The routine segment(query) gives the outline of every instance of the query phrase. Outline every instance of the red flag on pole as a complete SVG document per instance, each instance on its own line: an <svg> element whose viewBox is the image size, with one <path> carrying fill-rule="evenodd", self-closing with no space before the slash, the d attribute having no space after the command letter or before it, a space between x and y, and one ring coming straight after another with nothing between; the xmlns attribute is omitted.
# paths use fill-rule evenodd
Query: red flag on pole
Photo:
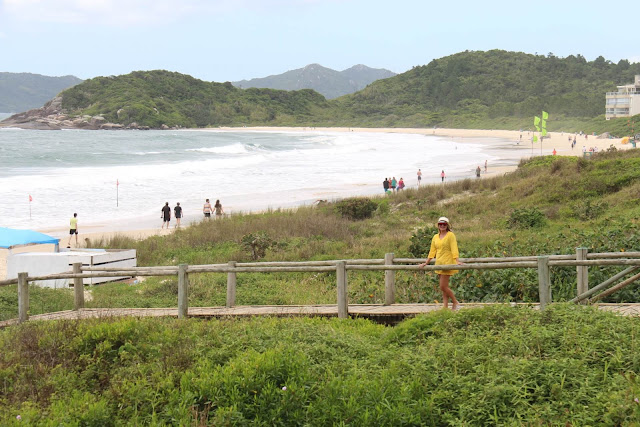
<svg viewBox="0 0 640 427"><path fill-rule="evenodd" d="M31 195L29 195L29 202L33 202L31 201L33 200Z"/></svg>

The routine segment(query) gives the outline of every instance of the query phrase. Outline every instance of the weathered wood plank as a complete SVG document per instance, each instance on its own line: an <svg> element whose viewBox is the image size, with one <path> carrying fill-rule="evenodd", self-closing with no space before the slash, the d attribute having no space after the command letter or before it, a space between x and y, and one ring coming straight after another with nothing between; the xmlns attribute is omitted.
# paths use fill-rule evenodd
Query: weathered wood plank
<svg viewBox="0 0 640 427"><path fill-rule="evenodd" d="M224 307L188 307L188 317L240 317L263 316L315 316L338 317L338 305L321 305L299 306L246 306ZM84 308L76 311L70 310L52 313L30 316L30 321L43 320L73 320L95 318L122 317L178 317L178 308ZM443 309L441 304L395 304L391 305L375 304L352 304L347 307L349 315L355 317L365 317L398 316L410 317ZM593 305L601 310L614 312L628 316L640 316L640 303L619 304L609 303L602 303ZM506 305L539 309L539 304L533 303L471 303L462 305L461 309L479 308L494 305ZM0 328L18 324L18 318L0 322Z"/></svg>

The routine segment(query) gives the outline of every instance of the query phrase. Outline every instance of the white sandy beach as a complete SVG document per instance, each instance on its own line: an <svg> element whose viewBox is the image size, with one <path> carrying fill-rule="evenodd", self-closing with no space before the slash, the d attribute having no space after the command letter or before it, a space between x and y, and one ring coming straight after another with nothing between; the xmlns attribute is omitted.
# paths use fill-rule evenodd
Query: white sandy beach
<svg viewBox="0 0 640 427"><path fill-rule="evenodd" d="M287 128L269 127L247 127L245 128L219 128L215 131L243 131L304 132L313 131L332 132L393 133L431 135L443 137L449 137L462 144L475 138L498 138L513 142L512 148L519 158L525 158L541 155L551 155L554 149L559 156L582 156L582 149L584 145L588 151L592 146L601 151L612 145L618 149L631 149L631 144L621 144L621 139L599 139L593 136L577 136L575 148L571 148L569 137L573 138L574 134L553 132L549 133L543 142L541 147L539 142L531 144L531 133L527 131L457 129L438 128L434 129L398 128L327 128L291 127ZM79 223L79 247L85 247L85 239L103 239L107 240L117 235L127 236L136 239L143 239L150 236L168 234L173 232L174 228L161 230L159 227L151 229L143 227L146 222L140 221L137 227L137 222L129 223L127 229L116 229L115 225L103 224L93 224L87 228ZM517 166L501 167L494 167L489 163L488 172L482 177L489 177L503 174L515 170ZM57 228L44 231L53 236L61 238L61 245L66 246L68 239L68 230ZM187 226L190 218L186 218L183 222L183 226ZM212 131L209 129L201 129L202 132ZM74 238L71 246L76 247Z"/></svg>

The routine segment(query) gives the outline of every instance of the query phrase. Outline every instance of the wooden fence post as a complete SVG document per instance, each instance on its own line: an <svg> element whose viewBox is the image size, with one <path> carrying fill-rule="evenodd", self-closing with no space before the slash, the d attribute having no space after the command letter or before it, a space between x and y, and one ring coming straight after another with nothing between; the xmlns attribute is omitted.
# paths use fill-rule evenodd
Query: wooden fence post
<svg viewBox="0 0 640 427"><path fill-rule="evenodd" d="M73 278L74 288L74 310L76 311L80 309L84 308L84 287L83 278ZM81 268L83 263L73 263L72 268L73 274L82 274Z"/></svg>
<svg viewBox="0 0 640 427"><path fill-rule="evenodd" d="M384 305L390 305L395 303L395 270L385 270L385 301ZM385 265L393 265L394 253L386 253L384 260Z"/></svg>
<svg viewBox="0 0 640 427"><path fill-rule="evenodd" d="M230 308L231 307L235 306L236 300L237 275L235 271L230 271L227 275L227 290L226 307ZM235 269L236 265L236 261L229 261L228 263L229 267Z"/></svg>
<svg viewBox="0 0 640 427"><path fill-rule="evenodd" d="M588 277L588 266L576 266L577 274L577 295L581 295L589 290ZM586 260L587 258L588 248L576 248L576 260ZM585 301L582 303L586 303L586 299Z"/></svg>
<svg viewBox="0 0 640 427"><path fill-rule="evenodd" d="M178 267L178 319L187 318L188 314L188 281L187 264L179 264Z"/></svg>
<svg viewBox="0 0 640 427"><path fill-rule="evenodd" d="M549 256L537 256L538 269L539 289L540 310L544 310L548 304L552 302L550 277L549 260Z"/></svg>
<svg viewBox="0 0 640 427"><path fill-rule="evenodd" d="M346 261L342 260L336 263L337 287L337 294L338 316L340 318L348 318L348 307L347 284Z"/></svg>
<svg viewBox="0 0 640 427"><path fill-rule="evenodd" d="M28 312L29 310L29 296L28 277L28 273L24 272L18 274L18 323L22 323L28 320L29 316Z"/></svg>

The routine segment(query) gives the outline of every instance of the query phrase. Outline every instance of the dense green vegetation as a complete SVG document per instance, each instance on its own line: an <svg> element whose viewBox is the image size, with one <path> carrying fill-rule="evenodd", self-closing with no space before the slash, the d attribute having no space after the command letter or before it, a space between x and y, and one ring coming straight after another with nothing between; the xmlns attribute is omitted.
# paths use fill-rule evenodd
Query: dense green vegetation
<svg viewBox="0 0 640 427"><path fill-rule="evenodd" d="M626 59L614 64L600 57L589 63L581 55L559 58L550 53L548 56L493 50L486 52L476 52L468 51L431 61L428 65L417 67L393 78L376 82L361 92L341 99L356 115L366 115L373 120L395 115L397 121L405 121L415 114L421 114L433 125L452 127L474 127L485 122L499 124L501 120L527 128L531 127L531 118L544 110L552 114L548 130L554 130L568 118L590 118L604 116L605 92L616 90L616 85L632 83L635 74L640 74L640 64L630 64Z"/></svg>
<svg viewBox="0 0 640 427"><path fill-rule="evenodd" d="M532 117L544 110L550 113L548 130L580 131L602 133L607 131L619 136L629 135L630 127L627 119L604 120L605 92L616 90L616 85L632 83L635 74L640 74L640 64L622 60L615 64L601 57L589 62L579 55L566 58L493 50L486 52L464 52L431 61L428 65L416 67L402 74L374 82L360 92L328 101L314 91L305 90L289 92L269 89L238 89L229 83L207 83L182 74L163 71L136 72L122 76L91 79L63 93L63 106L73 114L101 115L111 122L127 125L135 123L156 128L162 125L192 127L257 125L286 126L446 127L465 128L526 129L532 128ZM635 117L635 129L640 130L640 117Z"/></svg>
<svg viewBox="0 0 640 427"><path fill-rule="evenodd" d="M100 77L89 80L64 92L62 107L78 114L103 115L109 122L127 124L136 123L156 128L164 124L168 126L201 127L216 125L235 125L255 123L277 123L283 125L295 123L313 115L314 111L320 108L327 108L327 101L319 94L311 90L303 90L290 92L267 89L237 89L230 83L205 82L179 73L164 71L140 71L117 77Z"/></svg>
<svg viewBox="0 0 640 427"><path fill-rule="evenodd" d="M543 313L509 306L436 313L408 320L391 329L362 320L314 319L191 320L144 319L32 322L0 331L0 425L309 425L635 425L640 417L638 320L604 313L590 307L558 304ZM265 242L261 260L293 260L383 257L389 251L400 257L424 256L438 216L450 217L464 257L569 254L581 245L593 252L637 250L640 184L640 150L602 152L589 159L544 156L522 163L517 171L507 176L426 186L363 202L245 215L210 221L138 242L120 236L109 242L91 242L97 246L136 247L139 265L202 264L252 260L256 254L247 242ZM335 303L335 275L328 273L238 274L238 304L304 304ZM462 303L474 301L537 301L537 278L534 270L499 270L458 273L451 282ZM92 287L88 307L176 307L177 279L166 277L135 283L115 283ZM398 302L432 302L438 298L435 276L428 274L397 273ZM225 274L190 275L190 306L224 305ZM383 302L385 280L380 272L349 272L349 298L352 303ZM31 313L72 308L73 293L31 288ZM552 268L553 301L563 301L575 296L575 268ZM0 312L4 318L16 316L17 294L15 286L0 288ZM622 268L589 268L590 284L599 283ZM609 301L638 301L640 289L634 285L610 297Z"/></svg>
<svg viewBox="0 0 640 427"><path fill-rule="evenodd" d="M73 76L54 77L28 73L16 73L0 72L0 113L17 113L40 107L64 90L83 81Z"/></svg>
<svg viewBox="0 0 640 427"><path fill-rule="evenodd" d="M638 373L640 369L639 319L621 317L586 307L557 305L542 313L525 308L498 307L457 312L443 311L409 320L392 329L361 320L263 318L243 321L147 319L35 322L0 331L0 422L4 425L52 426L187 425L289 426L306 425L402 426L485 425L634 425L640 417Z"/></svg>

